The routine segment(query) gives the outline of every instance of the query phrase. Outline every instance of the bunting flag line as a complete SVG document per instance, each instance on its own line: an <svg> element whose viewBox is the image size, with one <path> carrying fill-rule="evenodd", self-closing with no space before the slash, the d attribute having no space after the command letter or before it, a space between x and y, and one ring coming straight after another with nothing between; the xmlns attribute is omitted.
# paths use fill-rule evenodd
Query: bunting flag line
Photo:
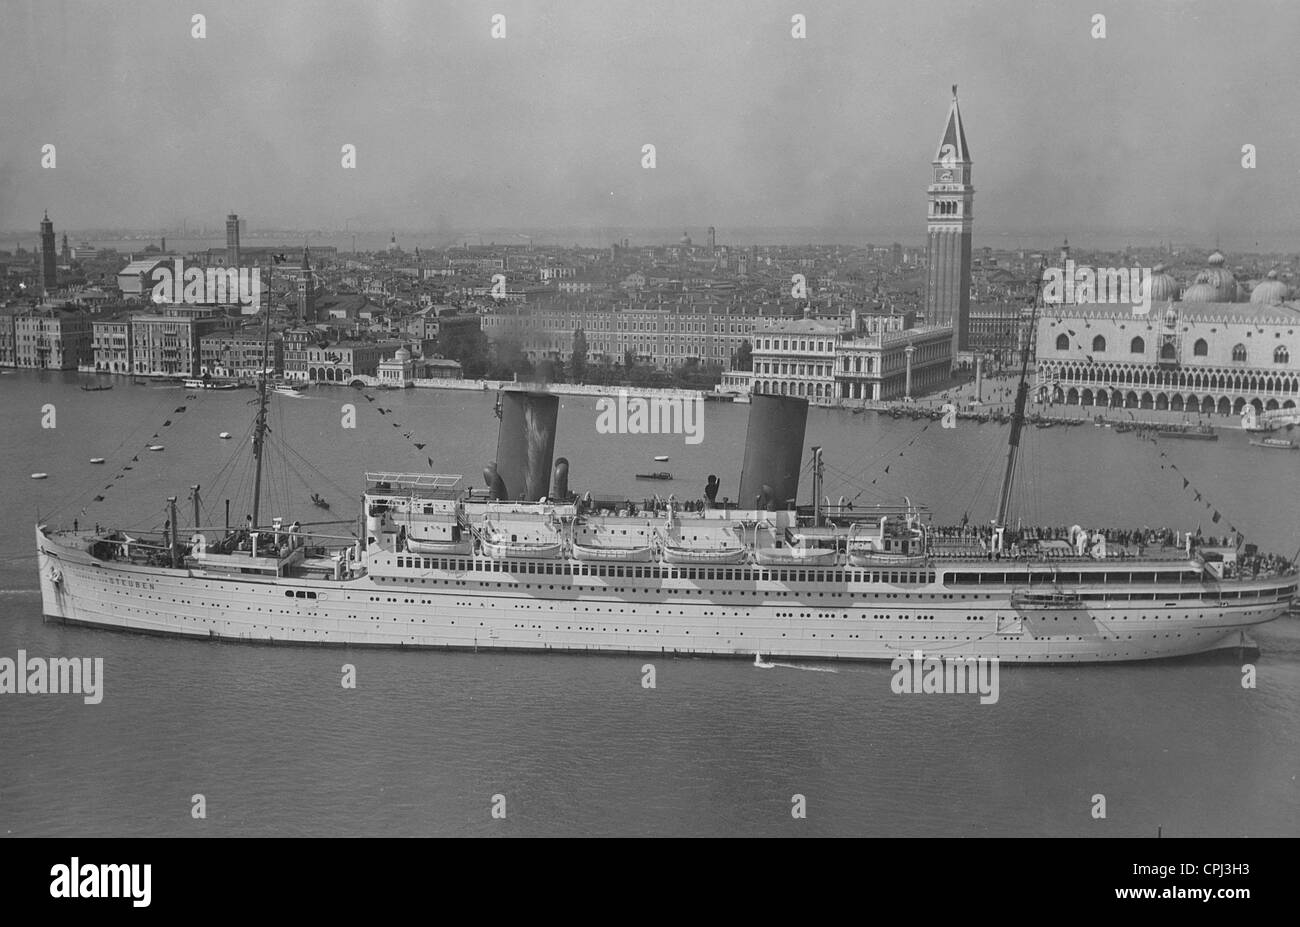
<svg viewBox="0 0 1300 927"><path fill-rule="evenodd" d="M396 419L396 413L393 408L375 404L374 408L381 416L392 417L391 425L395 430L407 429L401 432L403 436L417 451L424 451L428 445L428 441L416 441L416 430L408 428L405 424ZM376 404L376 398L363 391L362 396L369 403ZM426 455L427 464L431 470L435 468L434 460Z"/></svg>
<svg viewBox="0 0 1300 927"><path fill-rule="evenodd" d="M131 456L128 462L122 466L119 472L110 483L104 486L104 491L110 490L116 483L116 481L123 479L127 472L135 469L132 464L139 462L140 458L138 453ZM172 416L180 415L186 413L188 407L184 404L173 408ZM169 417L161 423L160 429L172 426L175 420ZM105 501L106 497L102 493L93 497L92 503ZM151 444L159 438L160 431L155 431L149 440ZM197 394L185 394L186 399L197 399ZM87 512L84 507L81 511L82 516Z"/></svg>

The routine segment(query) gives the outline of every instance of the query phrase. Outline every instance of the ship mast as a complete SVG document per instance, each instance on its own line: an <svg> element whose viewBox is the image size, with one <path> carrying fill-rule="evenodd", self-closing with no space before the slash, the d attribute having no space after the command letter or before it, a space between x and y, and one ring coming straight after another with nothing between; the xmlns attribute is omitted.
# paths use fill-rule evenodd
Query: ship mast
<svg viewBox="0 0 1300 927"><path fill-rule="evenodd" d="M267 298L265 309L265 319L263 352L258 381L258 409L253 438L253 450L255 461L255 479L253 491L252 518L254 529L259 523L262 469L265 438L267 428L267 366L269 359L270 324L271 304L271 277L275 261L273 254L268 265Z"/></svg>
<svg viewBox="0 0 1300 927"><path fill-rule="evenodd" d="M1043 267L1040 263L1039 275L1036 284L1036 294L1028 332L1024 336L1021 368L1014 409L1011 420L1007 463L1002 484L995 525L1005 527L1017 463L1020 437L1024 422L1028 391L1027 378L1031 341L1036 335L1037 311L1042 293L1042 277Z"/></svg>

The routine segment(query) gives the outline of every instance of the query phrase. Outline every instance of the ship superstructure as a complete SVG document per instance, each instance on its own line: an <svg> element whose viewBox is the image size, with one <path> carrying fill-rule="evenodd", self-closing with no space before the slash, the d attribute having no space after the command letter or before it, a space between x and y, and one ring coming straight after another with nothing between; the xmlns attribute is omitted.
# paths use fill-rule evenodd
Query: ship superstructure
<svg viewBox="0 0 1300 927"><path fill-rule="evenodd" d="M1296 593L1297 575L1289 562L1191 538L1139 550L1078 526L1062 537L1009 528L1001 518L982 528L937 526L919 505L858 507L821 496L821 449L812 449L813 504L797 506L807 402L793 397L754 395L740 481L742 506L660 497L644 504L571 492L569 460L554 457L557 396L512 390L501 395L497 460L486 466L481 490L455 474L368 472L357 536L309 534L281 522L234 531L201 529L156 535L36 529L44 612L55 619L134 630L236 640L452 648L878 659L912 655L987 657L1033 662L1140 660L1249 646L1246 629L1284 614Z"/></svg>

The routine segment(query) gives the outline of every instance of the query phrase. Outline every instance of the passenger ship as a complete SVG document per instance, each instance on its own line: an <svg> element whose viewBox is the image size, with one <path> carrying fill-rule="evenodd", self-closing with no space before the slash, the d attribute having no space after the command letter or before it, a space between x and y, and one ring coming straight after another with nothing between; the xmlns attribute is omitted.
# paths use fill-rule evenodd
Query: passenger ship
<svg viewBox="0 0 1300 927"><path fill-rule="evenodd" d="M1102 534L1074 528L1070 540L1037 541L1008 527L1007 512L1027 394L1023 367L997 519L981 533L935 531L924 511L911 504L863 509L822 499L820 448L812 448L812 505L796 506L807 410L805 399L755 394L751 402L739 497L752 505L679 504L671 497L646 509L569 492L569 461L553 456L558 397L544 393L508 390L501 396L497 460L484 469L486 490L467 488L459 475L368 472L357 536L329 537L258 520L266 399L264 381L253 445L257 469L252 530L195 529L134 537L122 531L35 529L44 613L67 622L223 640L443 648L888 660L913 654L1035 662L1132 661L1253 646L1245 631L1286 613L1298 586L1293 564L1228 547L1181 546L1152 557L1108 547Z"/></svg>

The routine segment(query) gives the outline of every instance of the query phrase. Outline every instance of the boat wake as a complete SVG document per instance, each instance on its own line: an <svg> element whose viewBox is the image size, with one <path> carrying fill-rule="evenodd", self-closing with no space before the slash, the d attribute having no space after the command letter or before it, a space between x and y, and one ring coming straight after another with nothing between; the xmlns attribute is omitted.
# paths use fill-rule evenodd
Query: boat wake
<svg viewBox="0 0 1300 927"><path fill-rule="evenodd" d="M839 672L836 668L801 664L778 662L765 662L762 657L762 653L756 653L753 665L757 668L768 669L779 667L800 670L818 672L835 673Z"/></svg>
<svg viewBox="0 0 1300 927"><path fill-rule="evenodd" d="M770 666L815 672L830 673L838 673L838 668L798 664L774 662L766 665Z"/></svg>

